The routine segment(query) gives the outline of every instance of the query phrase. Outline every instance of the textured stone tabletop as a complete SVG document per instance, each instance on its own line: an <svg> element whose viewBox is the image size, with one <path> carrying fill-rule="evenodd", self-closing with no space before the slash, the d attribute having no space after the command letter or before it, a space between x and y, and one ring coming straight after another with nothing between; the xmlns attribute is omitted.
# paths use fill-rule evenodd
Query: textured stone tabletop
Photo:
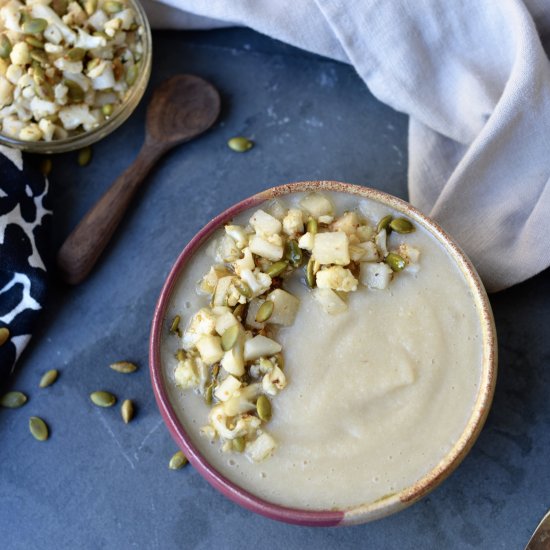
<svg viewBox="0 0 550 550"><path fill-rule="evenodd" d="M548 330L550 314L550 272L491 298L499 336L499 375L494 403L486 426L471 453L451 477L425 499L399 514L367 525L338 529L304 528L277 523L244 510L215 491L191 467L171 472L166 465L177 448L160 418L150 385L147 361L149 332L154 306L167 273L182 248L203 224L234 202L272 185L308 179L333 179L376 187L406 199L407 118L376 101L350 67L311 55L241 29L197 33L156 32L152 86L175 73L192 72L211 80L220 90L224 104L219 122L207 135L170 153L155 171L98 267L85 283L74 289L53 281L51 297L40 328L23 357L13 385L31 397L22 410L0 410L0 548L5 549L241 549L245 548L326 549L330 548L451 549L522 549L537 523L550 506L550 340ZM51 200L55 212L53 242L57 247L85 212L135 156L143 139L144 103L123 127L95 147L92 165L79 169L73 153L54 158ZM136 419L124 426L117 409L100 409L92 406L87 395L97 389L107 389L138 404ZM51 438L45 443L36 442L27 431L28 416L41 415L51 426ZM253 138L257 147L242 156L229 150L225 141L236 134ZM124 358L138 363L141 370L127 377L109 370L108 363ZM39 391L37 385L41 374L52 367L61 370L56 385Z"/></svg>

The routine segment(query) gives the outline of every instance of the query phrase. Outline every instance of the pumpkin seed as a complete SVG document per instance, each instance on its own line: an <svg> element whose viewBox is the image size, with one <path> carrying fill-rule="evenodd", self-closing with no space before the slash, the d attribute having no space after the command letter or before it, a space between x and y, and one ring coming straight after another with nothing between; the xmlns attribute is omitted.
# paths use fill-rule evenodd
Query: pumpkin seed
<svg viewBox="0 0 550 550"><path fill-rule="evenodd" d="M378 222L376 230L378 232L382 231L383 229L387 229L388 225L389 225L393 218L392 214L384 216L379 222Z"/></svg>
<svg viewBox="0 0 550 550"><path fill-rule="evenodd" d="M71 102L83 102L85 94L83 89L74 81L67 79L63 79L63 83L68 89L67 94Z"/></svg>
<svg viewBox="0 0 550 550"><path fill-rule="evenodd" d="M234 284L234 285L236 289L239 293L247 298L251 298L252 296L252 292L249 285L245 282L243 281L239 281L235 283Z"/></svg>
<svg viewBox="0 0 550 550"><path fill-rule="evenodd" d="M116 397L112 393L105 391L96 391L92 393L91 392L90 397L91 401L96 405L102 407L109 407L113 406L116 402Z"/></svg>
<svg viewBox="0 0 550 550"><path fill-rule="evenodd" d="M395 253L389 253L384 260L390 267L394 272L398 272L403 270L406 266L406 260L399 255Z"/></svg>
<svg viewBox="0 0 550 550"><path fill-rule="evenodd" d="M6 35L2 35L0 38L0 58L4 59L8 58L12 50L12 45L9 39Z"/></svg>
<svg viewBox="0 0 550 550"><path fill-rule="evenodd" d="M259 418L267 423L271 418L272 412L271 408L271 404L268 398L264 395L259 395L256 405L257 413Z"/></svg>
<svg viewBox="0 0 550 550"><path fill-rule="evenodd" d="M87 166L91 162L92 156L92 147L88 146L83 148L78 152L77 162L78 161L79 166L83 167Z"/></svg>
<svg viewBox="0 0 550 550"><path fill-rule="evenodd" d="M35 75L34 77L35 83L34 89L36 93L41 99L50 100L54 100L54 92L52 86L46 81Z"/></svg>
<svg viewBox="0 0 550 550"><path fill-rule="evenodd" d="M88 71L90 71L99 65L101 62L100 58L94 58L87 62L86 69Z"/></svg>
<svg viewBox="0 0 550 550"><path fill-rule="evenodd" d="M174 333L178 335L179 336L181 336L181 332L179 326L181 319L180 315L176 315L173 319L169 330L170 333Z"/></svg>
<svg viewBox="0 0 550 550"><path fill-rule="evenodd" d="M206 404L210 405L212 403L213 391L213 382L206 387L204 397Z"/></svg>
<svg viewBox="0 0 550 550"><path fill-rule="evenodd" d="M274 302L270 300L266 300L259 308L256 314L255 320L259 323L263 323L267 321L271 316L273 312L274 306Z"/></svg>
<svg viewBox="0 0 550 550"><path fill-rule="evenodd" d="M135 64L131 65L126 71L125 78L125 80L128 86L132 86L135 82L137 79L139 72L139 64Z"/></svg>
<svg viewBox="0 0 550 550"><path fill-rule="evenodd" d="M405 218L396 218L391 221L389 225L392 229L398 233L402 234L406 234L414 232L415 228L413 224L409 220Z"/></svg>
<svg viewBox="0 0 550 550"><path fill-rule="evenodd" d="M108 366L115 371L120 373L127 374L135 372L139 368L134 364L127 361L120 361L112 363Z"/></svg>
<svg viewBox="0 0 550 550"><path fill-rule="evenodd" d="M41 172L44 176L48 176L51 172L52 168L52 161L50 158L46 158L42 160L40 170L41 168Z"/></svg>
<svg viewBox="0 0 550 550"><path fill-rule="evenodd" d="M241 436L234 439L233 438L232 445L233 449L238 452L242 453L244 450L246 445L245 438Z"/></svg>
<svg viewBox="0 0 550 550"><path fill-rule="evenodd" d="M277 363L277 366L282 370L284 369L285 363L283 355L279 351L274 357Z"/></svg>
<svg viewBox="0 0 550 550"><path fill-rule="evenodd" d="M133 419L134 415L134 407L133 402L129 399L125 399L127 400L124 400L121 406L121 415L124 423L127 424Z"/></svg>
<svg viewBox="0 0 550 550"><path fill-rule="evenodd" d="M83 60L86 54L86 50L82 48L78 47L74 47L74 48L69 49L65 55L66 58L70 61L76 62L81 61Z"/></svg>
<svg viewBox="0 0 550 550"><path fill-rule="evenodd" d="M31 416L29 420L29 429L34 438L39 441L43 441L47 440L49 436L49 432L48 427L44 421L40 418L35 416Z"/></svg>
<svg viewBox="0 0 550 550"><path fill-rule="evenodd" d="M226 329L223 334L221 338L221 346L224 351L228 351L232 349L236 343L239 335L239 325L235 324Z"/></svg>
<svg viewBox="0 0 550 550"><path fill-rule="evenodd" d="M8 328L6 327L1 327L0 330L0 346L4 345L9 339L10 337L10 332Z"/></svg>
<svg viewBox="0 0 550 550"><path fill-rule="evenodd" d="M317 220L313 219L315 218L310 217L307 223L306 229L310 234L314 235L316 234L318 229L318 225Z"/></svg>
<svg viewBox="0 0 550 550"><path fill-rule="evenodd" d="M182 451L177 451L171 458L169 464L169 468L173 470L177 470L183 468L188 462L187 458L185 456Z"/></svg>
<svg viewBox="0 0 550 550"><path fill-rule="evenodd" d="M306 281L308 285L311 289L315 287L315 274L314 269L315 265L315 261L313 257L310 257L306 269Z"/></svg>
<svg viewBox="0 0 550 550"><path fill-rule="evenodd" d="M83 6L88 16L90 16L96 11L97 7L97 0L85 0Z"/></svg>
<svg viewBox="0 0 550 550"><path fill-rule="evenodd" d="M112 115L113 111L113 105L111 104L106 104L102 106L102 112L105 117L108 117Z"/></svg>
<svg viewBox="0 0 550 550"><path fill-rule="evenodd" d="M247 304L238 304L233 311L233 315L240 321L242 321L246 305Z"/></svg>
<svg viewBox="0 0 550 550"><path fill-rule="evenodd" d="M233 151L240 152L245 152L253 148L254 144L252 141L244 137L234 137L228 140L227 144Z"/></svg>
<svg viewBox="0 0 550 550"><path fill-rule="evenodd" d="M34 49L30 51L30 56L33 60L38 62L39 63L44 64L48 63L49 60L47 54L42 50L41 50Z"/></svg>
<svg viewBox="0 0 550 550"><path fill-rule="evenodd" d="M266 272L269 276L273 278L278 276L284 272L288 265L287 261L282 260L271 264L271 265Z"/></svg>
<svg viewBox="0 0 550 550"><path fill-rule="evenodd" d="M5 394L0 397L0 406L7 408L18 408L24 405L27 401L27 396L21 392L17 391L12 391Z"/></svg>
<svg viewBox="0 0 550 550"><path fill-rule="evenodd" d="M52 369L48 371L41 377L39 384L39 388L44 388L50 386L57 380L59 372L55 369Z"/></svg>
<svg viewBox="0 0 550 550"><path fill-rule="evenodd" d="M23 33L28 34L38 34L43 32L47 28L48 24L47 19L38 18L34 18L28 20L23 23L22 28Z"/></svg>
<svg viewBox="0 0 550 550"><path fill-rule="evenodd" d="M178 349L176 353L176 357L178 361L184 361L186 357L186 354L184 350L182 349Z"/></svg>
<svg viewBox="0 0 550 550"><path fill-rule="evenodd" d="M33 47L41 49L44 49L44 43L39 39L34 36L28 36L26 37L25 38L25 42Z"/></svg>
<svg viewBox="0 0 550 550"><path fill-rule="evenodd" d="M302 258L302 251L299 247L297 241L293 240L289 240L286 245L285 250L285 257L293 267L297 267L301 264Z"/></svg>
<svg viewBox="0 0 550 550"><path fill-rule="evenodd" d="M51 8L55 11L55 13L61 17L62 16L66 14L68 5L68 0L52 0Z"/></svg>

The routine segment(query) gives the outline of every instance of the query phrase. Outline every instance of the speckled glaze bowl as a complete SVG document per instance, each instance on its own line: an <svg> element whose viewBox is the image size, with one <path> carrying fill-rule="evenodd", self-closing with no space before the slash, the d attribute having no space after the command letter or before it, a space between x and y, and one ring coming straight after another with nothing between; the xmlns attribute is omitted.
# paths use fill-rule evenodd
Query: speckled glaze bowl
<svg viewBox="0 0 550 550"><path fill-rule="evenodd" d="M395 197L374 189L332 181L311 181L290 184L272 188L239 202L215 218L196 234L177 259L164 285L155 310L150 339L150 370L154 393L161 413L173 437L191 463L209 483L230 499L250 510L270 518L294 524L314 526L342 526L368 522L399 511L422 498L449 476L469 452L480 433L486 419L492 401L496 380L497 360L496 334L492 313L485 290L471 262L452 239L434 222L407 203ZM224 477L207 462L184 429L177 416L168 394L161 359L162 332L171 324L167 316L167 309L180 274L191 257L214 232L237 215L266 201L293 193L313 190L343 192L382 203L404 214L429 231L443 246L462 272L470 288L475 307L479 316L482 335L483 358L478 393L466 427L451 449L438 464L417 482L395 494L350 508L313 511L284 507L262 499L246 491Z"/></svg>

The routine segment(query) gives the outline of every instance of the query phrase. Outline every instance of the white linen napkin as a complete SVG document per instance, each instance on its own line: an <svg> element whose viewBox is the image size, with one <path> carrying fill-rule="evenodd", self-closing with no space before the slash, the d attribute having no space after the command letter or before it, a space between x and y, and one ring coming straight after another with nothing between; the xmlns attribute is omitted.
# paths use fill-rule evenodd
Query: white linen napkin
<svg viewBox="0 0 550 550"><path fill-rule="evenodd" d="M501 290L537 274L550 265L550 63L539 38L550 31L550 2L546 0L237 0L162 0L172 8L151 0L143 0L153 25L162 28L206 28L240 24L304 49L352 64L376 98L409 115L409 200L439 223L453 236L472 259L489 291Z"/></svg>

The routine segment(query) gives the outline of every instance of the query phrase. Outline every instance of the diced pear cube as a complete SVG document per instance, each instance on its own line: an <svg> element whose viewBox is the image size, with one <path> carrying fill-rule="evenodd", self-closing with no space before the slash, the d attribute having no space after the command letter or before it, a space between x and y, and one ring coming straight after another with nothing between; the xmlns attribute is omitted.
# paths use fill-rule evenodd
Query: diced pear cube
<svg viewBox="0 0 550 550"><path fill-rule="evenodd" d="M393 272L389 266L384 263L369 263L365 262L361 263L360 272L360 279L362 284L372 289L383 289L387 288L391 280Z"/></svg>
<svg viewBox="0 0 550 550"><path fill-rule="evenodd" d="M288 209L284 202L278 199L274 199L276 200L271 201L266 209L268 213L277 219L282 220L285 216Z"/></svg>
<svg viewBox="0 0 550 550"><path fill-rule="evenodd" d="M277 234L281 232L282 228L282 224L278 219L264 211L260 209L254 213L250 219L250 224L258 234L268 235Z"/></svg>
<svg viewBox="0 0 550 550"><path fill-rule="evenodd" d="M213 303L214 306L223 306L227 305L227 298L229 291L230 287L234 280L234 276L225 276L218 280L214 294Z"/></svg>
<svg viewBox="0 0 550 550"><path fill-rule="evenodd" d="M250 459L254 462L260 462L267 458L272 454L276 447L276 443L272 436L265 432L261 433L254 441L247 443L245 452Z"/></svg>
<svg viewBox="0 0 550 550"><path fill-rule="evenodd" d="M218 266L212 266L207 274L203 278L200 283L199 288L201 291L209 294L213 294L216 288L217 283L220 278L227 275L227 272L224 267Z"/></svg>
<svg viewBox="0 0 550 550"><path fill-rule="evenodd" d="M222 336L225 331L232 326L237 324L238 325L239 323L235 316L231 312L227 312L217 317L216 322L215 329L218 335Z"/></svg>
<svg viewBox="0 0 550 550"><path fill-rule="evenodd" d="M190 358L186 358L185 360L179 362L174 372L174 376L176 385L183 389L189 389L198 386L200 381L198 372L194 360Z"/></svg>
<svg viewBox="0 0 550 550"><path fill-rule="evenodd" d="M271 243L267 240L257 235L255 235L250 238L249 247L252 253L272 261L279 261L283 256L284 250L283 246Z"/></svg>
<svg viewBox="0 0 550 550"><path fill-rule="evenodd" d="M246 321L246 325L251 328L258 329L262 329L265 325L265 323L258 323L255 319L260 306L264 303L263 299L255 298L249 302L247 313Z"/></svg>
<svg viewBox="0 0 550 550"><path fill-rule="evenodd" d="M364 253L360 261L365 262L376 262L380 259L378 251L376 244L372 241L366 241L368 242L363 242L358 245L357 246L363 249Z"/></svg>
<svg viewBox="0 0 550 550"><path fill-rule="evenodd" d="M226 225L225 230L226 234L230 236L234 241L236 245L240 250L247 246L248 240L248 236L245 231L244 227L237 225Z"/></svg>
<svg viewBox="0 0 550 550"><path fill-rule="evenodd" d="M216 389L214 393L217 399L223 402L227 401L242 385L240 381L232 375L228 375L223 381Z"/></svg>
<svg viewBox="0 0 550 550"><path fill-rule="evenodd" d="M217 249L217 257L218 261L225 262L231 262L235 261L241 257L241 252L233 238L226 234L219 241Z"/></svg>
<svg viewBox="0 0 550 550"><path fill-rule="evenodd" d="M359 219L356 212L346 212L333 222L330 227L331 231L340 231L344 232L348 235L351 235L355 233L359 225Z"/></svg>
<svg viewBox="0 0 550 550"><path fill-rule="evenodd" d="M314 192L305 196L300 202L300 206L315 218L326 215L333 215L333 205L327 197L321 193Z"/></svg>
<svg viewBox="0 0 550 550"><path fill-rule="evenodd" d="M280 352L282 348L280 344L273 340L262 335L258 335L245 341L244 348L244 357L245 361L252 361L261 357L268 357Z"/></svg>
<svg viewBox="0 0 550 550"><path fill-rule="evenodd" d="M369 241L374 235L374 229L372 226L368 225L361 225L357 228L356 233L357 236L361 242Z"/></svg>
<svg viewBox="0 0 550 550"><path fill-rule="evenodd" d="M294 322L299 308L300 300L293 295L286 291L281 289L276 289L267 296L267 300L273 301L274 306L273 311L268 321L270 323L285 326L291 326Z"/></svg>
<svg viewBox="0 0 550 550"><path fill-rule="evenodd" d="M313 295L316 300L321 306L326 313L333 315L339 314L347 311L348 307L346 303L337 293L330 289L326 288L315 288L313 291Z"/></svg>
<svg viewBox="0 0 550 550"><path fill-rule="evenodd" d="M225 371L234 376L242 376L245 372L244 364L243 341L242 334L241 336L231 350L225 352L221 361L221 365Z"/></svg>
<svg viewBox="0 0 550 550"><path fill-rule="evenodd" d="M307 250L310 252L312 251L314 245L315 235L309 232L306 232L299 238L298 243L299 248Z"/></svg>
<svg viewBox="0 0 550 550"><path fill-rule="evenodd" d="M196 347L200 354L202 361L210 366L218 362L222 359L224 352L221 346L221 339L219 336L211 335L202 335L196 343Z"/></svg>
<svg viewBox="0 0 550 550"><path fill-rule="evenodd" d="M324 268L317 272L316 277L316 283L318 288L327 288L338 291L347 292L355 291L357 288L358 282L349 269L344 268L341 266L330 266L332 267Z"/></svg>
<svg viewBox="0 0 550 550"><path fill-rule="evenodd" d="M312 254L315 260L322 264L329 264L346 265L350 262L349 247L349 243L347 234L343 232L329 232L325 233L319 233L315 235L314 244Z"/></svg>
<svg viewBox="0 0 550 550"><path fill-rule="evenodd" d="M303 213L302 210L290 208L283 220L283 232L290 236L296 235L298 233L302 233L304 229Z"/></svg>

